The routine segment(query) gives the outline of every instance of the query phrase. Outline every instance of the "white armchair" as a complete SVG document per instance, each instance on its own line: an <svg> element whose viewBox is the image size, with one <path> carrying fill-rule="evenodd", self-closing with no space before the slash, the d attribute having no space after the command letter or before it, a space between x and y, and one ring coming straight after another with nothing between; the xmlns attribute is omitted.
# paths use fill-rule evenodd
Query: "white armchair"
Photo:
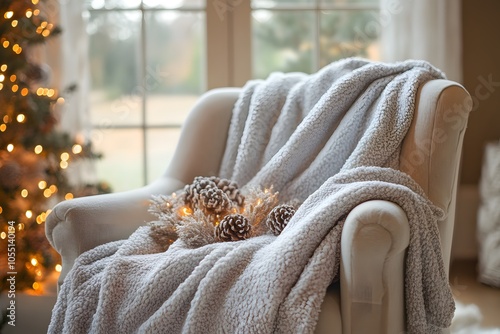
<svg viewBox="0 0 500 334"><path fill-rule="evenodd" d="M155 218L146 211L152 194L168 194L179 189L198 175L213 175L217 173L224 149L233 105L238 97L239 89L226 88L211 91L203 95L193 109L183 128L181 139L171 163L163 176L149 185L133 191L76 199L59 203L49 216L46 223L47 238L62 257L63 269L59 279L60 285L78 256L89 249L106 242L127 238L137 227ZM409 242L409 225L404 211L397 205L386 201L376 200L363 203L350 212L346 220L343 231L341 245L341 283L331 286L324 300L316 333L402 333L405 329L404 288L405 251ZM433 80L424 84L419 90L416 114L403 144L400 158L401 170L412 176L420 185L432 201L446 212L446 218L439 223L442 250L446 269L449 265L461 149L468 116L472 103L469 94L458 84L445 80Z"/></svg>

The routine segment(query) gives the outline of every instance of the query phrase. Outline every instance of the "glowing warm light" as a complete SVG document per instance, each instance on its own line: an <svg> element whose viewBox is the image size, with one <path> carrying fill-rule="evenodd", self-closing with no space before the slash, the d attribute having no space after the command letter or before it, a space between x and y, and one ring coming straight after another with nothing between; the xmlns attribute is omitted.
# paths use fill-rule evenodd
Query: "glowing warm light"
<svg viewBox="0 0 500 334"><path fill-rule="evenodd" d="M74 198L74 195L71 193L67 193L65 196L65 200L70 200Z"/></svg>
<svg viewBox="0 0 500 334"><path fill-rule="evenodd" d="M29 9L25 12L27 13L25 14L27 18L30 18L32 16L33 12Z"/></svg>
<svg viewBox="0 0 500 334"><path fill-rule="evenodd" d="M41 216L39 216L41 215L37 216L36 221L38 225L39 223L39 225L43 223L43 220Z"/></svg>
<svg viewBox="0 0 500 334"><path fill-rule="evenodd" d="M26 198L28 195L29 194L27 189L23 189L21 192L21 196L24 198Z"/></svg>
<svg viewBox="0 0 500 334"><path fill-rule="evenodd" d="M34 282L32 285L32 287L34 290L38 290L40 288L40 284L38 282Z"/></svg>
<svg viewBox="0 0 500 334"><path fill-rule="evenodd" d="M15 75L11 75L10 77L10 81L13 82L15 82L17 78L17 76Z"/></svg>
<svg viewBox="0 0 500 334"><path fill-rule="evenodd" d="M20 231L24 230L24 226L25 227L23 223L19 223L18 226L18 230Z"/></svg>
<svg viewBox="0 0 500 334"><path fill-rule="evenodd" d="M43 151L43 147L41 145L37 145L36 147L35 145L34 152L37 154L39 154Z"/></svg>
<svg viewBox="0 0 500 334"><path fill-rule="evenodd" d="M1 82L0 84L0 90L4 89L3 88L3 84Z"/></svg>
<svg viewBox="0 0 500 334"><path fill-rule="evenodd" d="M38 16L40 14L40 10L39 9L35 9L33 12L33 15Z"/></svg>
<svg viewBox="0 0 500 334"><path fill-rule="evenodd" d="M69 165L67 161L62 161L60 162L60 166L62 169L66 169L68 166Z"/></svg>
<svg viewBox="0 0 500 334"><path fill-rule="evenodd" d="M44 92L43 87L42 89L41 87L37 89L36 93L38 96L42 96L43 94L43 90Z"/></svg>
<svg viewBox="0 0 500 334"><path fill-rule="evenodd" d="M5 80L5 76L2 74L0 74L0 82L3 82Z"/></svg>
<svg viewBox="0 0 500 334"><path fill-rule="evenodd" d="M52 194L53 193L49 190L51 189L45 189L43 193L44 197L49 198Z"/></svg>
<svg viewBox="0 0 500 334"><path fill-rule="evenodd" d="M10 120L8 115L5 115L3 118L4 123L8 123L9 121Z"/></svg>
<svg viewBox="0 0 500 334"><path fill-rule="evenodd" d="M4 18L8 19L12 18L14 13L12 12L14 11L8 11L4 14Z"/></svg>
<svg viewBox="0 0 500 334"><path fill-rule="evenodd" d="M12 144L8 144L7 146L7 150L8 152L12 152L14 149L14 145Z"/></svg>
<svg viewBox="0 0 500 334"><path fill-rule="evenodd" d="M187 216L192 214L192 210L188 207L182 207L180 210L180 215L183 216Z"/></svg>
<svg viewBox="0 0 500 334"><path fill-rule="evenodd" d="M5 49L6 48L10 45L10 42L6 40L6 41L3 42L2 45Z"/></svg>
<svg viewBox="0 0 500 334"><path fill-rule="evenodd" d="M43 180L39 182L38 185L39 189L41 190L45 189L47 185L46 181Z"/></svg>
<svg viewBox="0 0 500 334"><path fill-rule="evenodd" d="M7 128L6 124L1 124L0 127L0 132L5 132L5 131Z"/></svg>
<svg viewBox="0 0 500 334"><path fill-rule="evenodd" d="M0 205L0 215L3 211L3 209Z"/></svg>
<svg viewBox="0 0 500 334"><path fill-rule="evenodd" d="M74 146L73 144L72 151L74 154L78 154L82 152L82 146L78 144L75 144Z"/></svg>
<svg viewBox="0 0 500 334"><path fill-rule="evenodd" d="M55 269L56 272L61 272L62 270L62 266L60 264L56 264Z"/></svg>
<svg viewBox="0 0 500 334"><path fill-rule="evenodd" d="M57 186L53 185L52 185L48 188L52 193L56 193L58 189L57 190Z"/></svg>
<svg viewBox="0 0 500 334"><path fill-rule="evenodd" d="M50 34L50 30L45 30L42 32L42 36L44 37L48 37Z"/></svg>
<svg viewBox="0 0 500 334"><path fill-rule="evenodd" d="M4 72L7 70L8 66L5 64L4 64L0 66L0 70Z"/></svg>
<svg viewBox="0 0 500 334"><path fill-rule="evenodd" d="M24 122L26 118L24 114L18 114L16 118L17 120L17 122L22 123Z"/></svg>
<svg viewBox="0 0 500 334"><path fill-rule="evenodd" d="M62 97L60 97L57 99L57 103L59 104L63 104L65 101L66 100Z"/></svg>
<svg viewBox="0 0 500 334"><path fill-rule="evenodd" d="M22 51L22 46L21 48L18 44L14 44L14 47L13 45L12 49L16 54L20 54Z"/></svg>
<svg viewBox="0 0 500 334"><path fill-rule="evenodd" d="M0 238L3 239L7 238L6 237L6 233L5 232L1 232L0 234Z"/></svg>
<svg viewBox="0 0 500 334"><path fill-rule="evenodd" d="M12 90L14 93L18 91L19 87L18 85L13 85L12 88Z"/></svg>
<svg viewBox="0 0 500 334"><path fill-rule="evenodd" d="M47 21L43 21L40 25L40 27L45 28L47 27L48 23Z"/></svg>
<svg viewBox="0 0 500 334"><path fill-rule="evenodd" d="M67 161L69 158L69 154L67 152L63 152L60 157L62 161Z"/></svg>
<svg viewBox="0 0 500 334"><path fill-rule="evenodd" d="M29 92L30 91L26 88L23 88L21 91L21 95L23 96L27 96Z"/></svg>
<svg viewBox="0 0 500 334"><path fill-rule="evenodd" d="M43 29L42 27L37 27L36 32L37 33L39 34L42 33Z"/></svg>
<svg viewBox="0 0 500 334"><path fill-rule="evenodd" d="M39 2L39 0L32 0L33 5L37 5Z"/></svg>
<svg viewBox="0 0 500 334"><path fill-rule="evenodd" d="M13 20L11 24L13 26L11 27L16 27L18 25L18 21L17 20Z"/></svg>
<svg viewBox="0 0 500 334"><path fill-rule="evenodd" d="M48 88L44 88L43 91L43 95L48 95L49 89Z"/></svg>
<svg viewBox="0 0 500 334"><path fill-rule="evenodd" d="M53 97L55 94L55 90L53 89L49 89L47 95L49 97Z"/></svg>
<svg viewBox="0 0 500 334"><path fill-rule="evenodd" d="M30 261L33 266L37 266L38 264L38 262L36 258L32 258L31 261Z"/></svg>
<svg viewBox="0 0 500 334"><path fill-rule="evenodd" d="M36 269L36 275L37 277L41 277L42 275L42 271L38 269L37 271Z"/></svg>
<svg viewBox="0 0 500 334"><path fill-rule="evenodd" d="M27 210L25 213L25 214L28 219L32 218L33 214L31 210Z"/></svg>

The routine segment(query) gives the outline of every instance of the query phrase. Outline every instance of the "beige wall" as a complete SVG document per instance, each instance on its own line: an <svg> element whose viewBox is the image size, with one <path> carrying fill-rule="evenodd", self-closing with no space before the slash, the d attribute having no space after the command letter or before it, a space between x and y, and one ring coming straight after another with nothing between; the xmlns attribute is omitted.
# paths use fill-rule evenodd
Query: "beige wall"
<svg viewBox="0 0 500 334"><path fill-rule="evenodd" d="M463 71L464 85L477 104L469 119L469 125L465 137L461 180L461 184L473 184L479 182L484 145L487 141L500 139L500 0L463 0L462 4L463 32ZM494 84L484 84L491 80Z"/></svg>

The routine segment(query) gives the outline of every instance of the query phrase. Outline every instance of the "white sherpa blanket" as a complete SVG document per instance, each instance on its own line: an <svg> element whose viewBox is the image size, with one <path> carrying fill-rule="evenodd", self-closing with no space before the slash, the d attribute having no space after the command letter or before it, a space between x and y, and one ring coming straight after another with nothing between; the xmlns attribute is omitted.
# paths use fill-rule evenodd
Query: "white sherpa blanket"
<svg viewBox="0 0 500 334"><path fill-rule="evenodd" d="M264 81L252 81L246 85L235 107L220 176L233 179L245 187L273 185L284 201L294 199L304 201L280 236L265 235L236 242L216 243L190 250L179 239L166 251L151 238L148 226L141 227L127 240L102 245L81 255L62 286L49 329L52 333L313 333L326 289L338 273L341 230L345 217L356 205L371 199L384 199L397 203L406 211L410 224L410 242L406 270L406 304L409 333L433 333L451 324L454 305L443 266L436 220L443 214L427 200L418 185L407 176L388 167L397 167L400 145L411 122L417 87L427 80L442 77L441 73L425 62L413 61L389 65L369 62L358 59L350 59L329 65L316 74L274 74Z"/></svg>

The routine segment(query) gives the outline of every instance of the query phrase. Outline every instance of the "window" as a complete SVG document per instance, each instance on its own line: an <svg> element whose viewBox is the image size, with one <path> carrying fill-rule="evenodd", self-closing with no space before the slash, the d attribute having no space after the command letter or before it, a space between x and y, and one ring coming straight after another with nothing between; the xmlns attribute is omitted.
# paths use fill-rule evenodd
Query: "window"
<svg viewBox="0 0 500 334"><path fill-rule="evenodd" d="M130 189L146 184L161 175L174 151L184 119L199 96L208 89L223 86L240 86L252 78L264 78L272 71L300 71L312 73L333 60L356 55L374 59L378 58L378 0L255 0L251 1L243 0L86 0L86 11L91 77L90 111L93 130L92 139L96 148L104 154L104 159L96 164L99 178L109 181L115 191Z"/></svg>

